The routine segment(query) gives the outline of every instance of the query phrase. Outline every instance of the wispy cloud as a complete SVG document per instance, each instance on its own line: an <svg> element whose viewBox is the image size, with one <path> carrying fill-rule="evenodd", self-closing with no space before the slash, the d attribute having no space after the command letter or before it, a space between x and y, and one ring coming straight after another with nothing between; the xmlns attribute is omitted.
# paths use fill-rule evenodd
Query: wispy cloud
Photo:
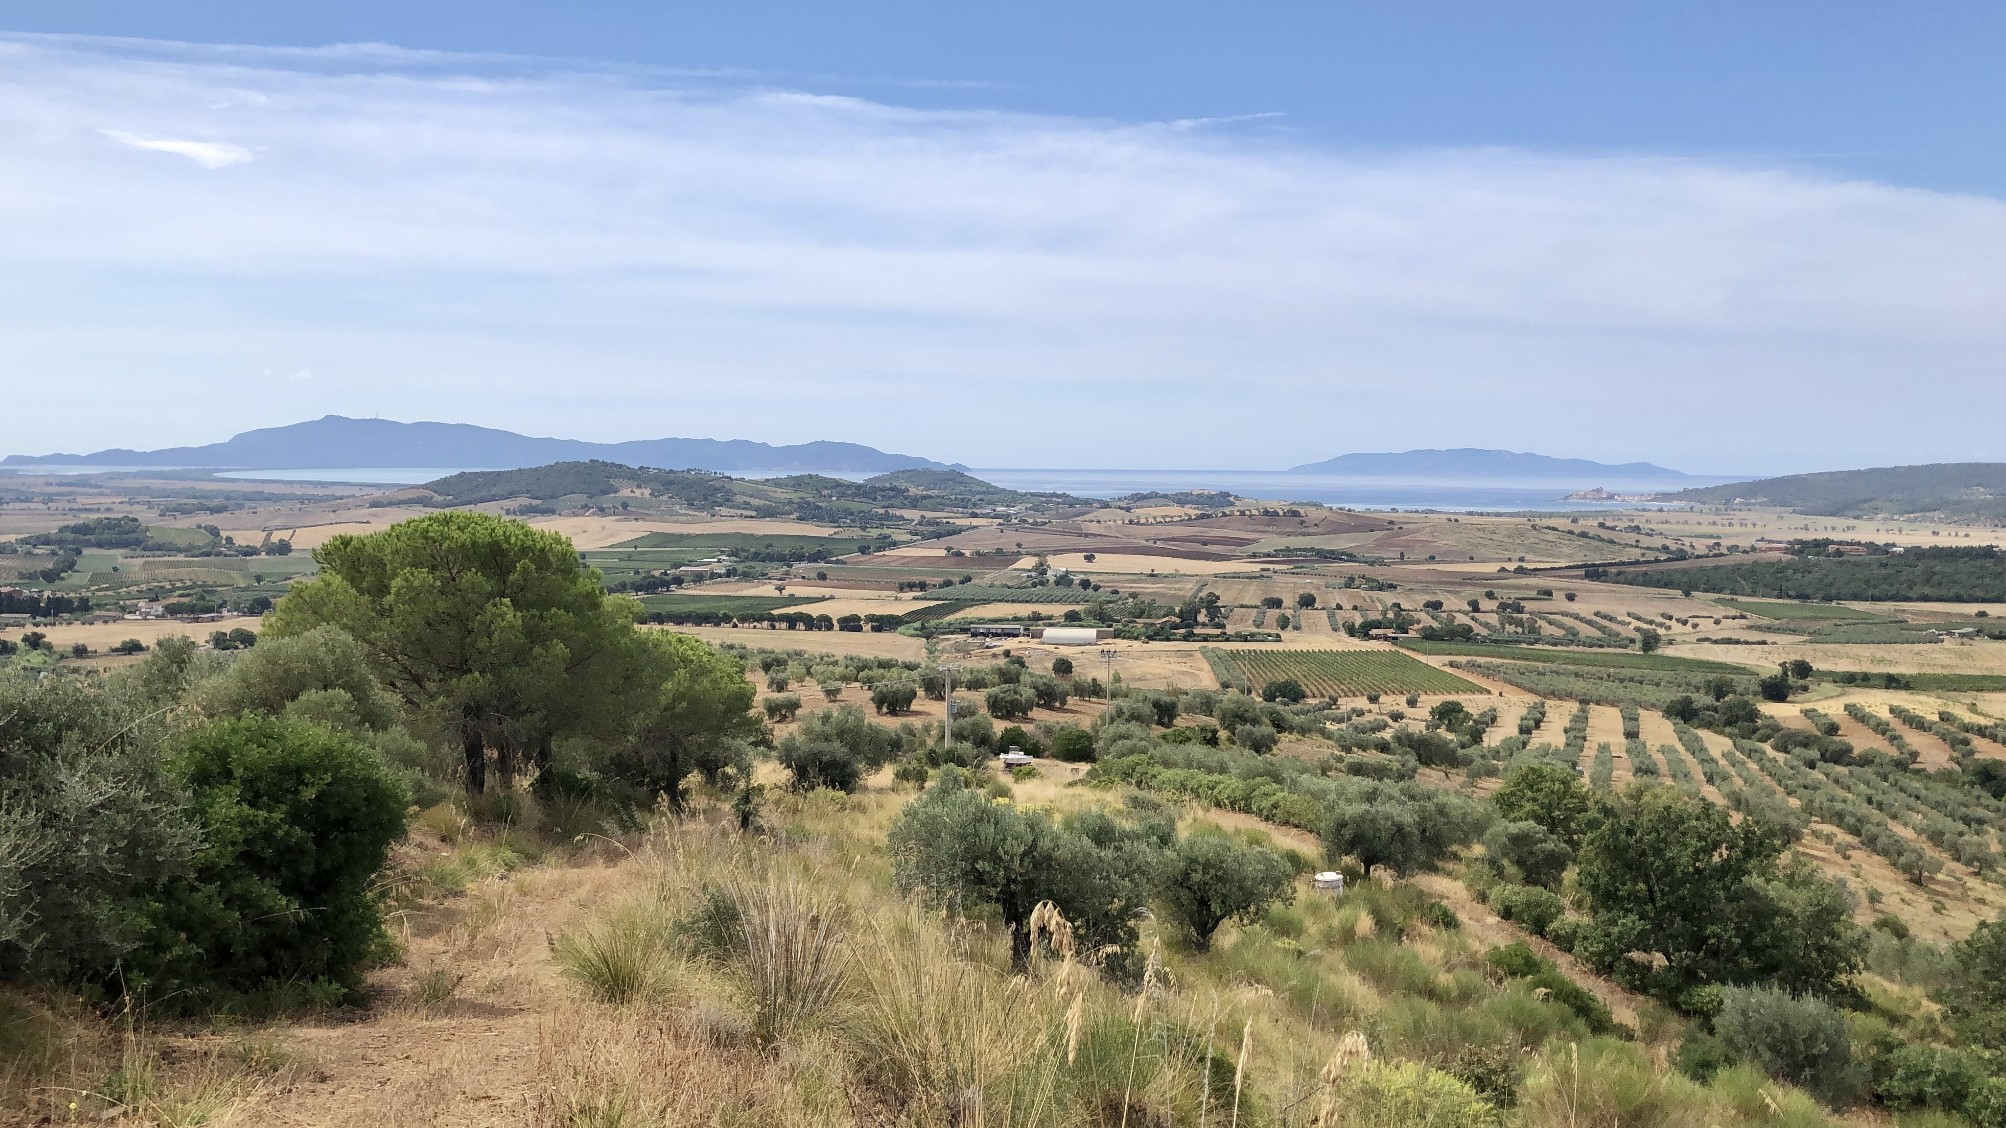
<svg viewBox="0 0 2006 1128"><path fill-rule="evenodd" d="M331 409L454 418L607 439L670 433L852 439L980 463L1289 465L1351 448L1491 444L1707 469L1979 455L1988 438L1947 433L1926 411L1860 413L1889 396L1959 403L1963 418L2006 412L2006 203L1734 162L1490 150L1334 151L1270 132L911 108L740 82L367 48L274 51L76 40L0 40L0 353L52 419L49 445L162 445ZM256 175L177 176L103 144L105 138L220 168L257 157ZM103 408L84 421L58 408L79 392ZM262 374L310 369L327 379L273 382Z"/></svg>
<svg viewBox="0 0 2006 1128"><path fill-rule="evenodd" d="M243 147L226 142L143 137L123 130L102 129L103 135L119 143L139 149L181 156L207 169L218 169L251 161L253 154Z"/></svg>

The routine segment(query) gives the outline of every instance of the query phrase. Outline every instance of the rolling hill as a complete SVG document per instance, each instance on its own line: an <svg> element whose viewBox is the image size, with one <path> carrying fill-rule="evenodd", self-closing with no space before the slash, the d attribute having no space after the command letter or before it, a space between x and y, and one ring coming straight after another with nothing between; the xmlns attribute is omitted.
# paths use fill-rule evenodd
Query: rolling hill
<svg viewBox="0 0 2006 1128"><path fill-rule="evenodd" d="M995 506L1071 506L1091 503L1062 494L1035 494L1005 489L956 470L916 468L889 472L858 482L815 474L748 480L700 471L663 471L589 459L513 470L462 472L420 486L435 499L428 504L460 506L514 499L553 501L564 498L606 499L625 491L637 491L702 509L741 505L768 517L790 513L812 519L841 521L841 514L859 515L883 508L967 509Z"/></svg>
<svg viewBox="0 0 2006 1128"><path fill-rule="evenodd" d="M1924 514L1977 519L2006 519L2006 463L1947 463L1804 474L1688 489L1665 495L1661 499L1699 504L1749 504L1791 508L1810 515L1861 517Z"/></svg>

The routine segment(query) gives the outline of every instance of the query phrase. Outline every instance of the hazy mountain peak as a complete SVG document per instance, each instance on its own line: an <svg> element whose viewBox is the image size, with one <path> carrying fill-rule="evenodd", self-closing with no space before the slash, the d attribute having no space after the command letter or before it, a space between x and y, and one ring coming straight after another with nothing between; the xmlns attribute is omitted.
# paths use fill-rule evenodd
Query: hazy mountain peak
<svg viewBox="0 0 2006 1128"><path fill-rule="evenodd" d="M222 443L143 451L116 447L87 454L12 455L0 460L0 467L72 464L250 470L416 467L518 469L565 461L599 460L627 465L731 471L885 472L902 469L944 469L943 464L916 456L888 453L860 444L826 441L777 446L746 440L675 438L606 443L531 436L469 424L345 417L331 414L315 420L243 432Z"/></svg>
<svg viewBox="0 0 2006 1128"><path fill-rule="evenodd" d="M1608 464L1587 460L1492 449L1455 448L1411 450L1397 453L1353 453L1291 468L1290 472L1370 476L1461 477L1571 480L1589 476L1619 480L1668 480L1689 477L1682 472L1643 462Z"/></svg>

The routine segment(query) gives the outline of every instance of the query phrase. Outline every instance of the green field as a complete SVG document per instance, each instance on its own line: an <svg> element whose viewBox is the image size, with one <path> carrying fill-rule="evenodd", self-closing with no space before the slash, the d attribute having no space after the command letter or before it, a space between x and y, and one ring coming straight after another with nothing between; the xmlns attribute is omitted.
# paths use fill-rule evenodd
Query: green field
<svg viewBox="0 0 2006 1128"><path fill-rule="evenodd" d="M800 597L658 594L641 597L640 601L648 610L668 613L754 615L792 609L825 601L824 597Z"/></svg>
<svg viewBox="0 0 2006 1128"><path fill-rule="evenodd" d="M184 548L201 548L214 542L208 533L198 529L172 526L148 526L145 531L149 540L164 545L172 545Z"/></svg>
<svg viewBox="0 0 2006 1128"><path fill-rule="evenodd" d="M1753 601L1722 598L1715 601L1733 610L1777 620L1807 619L1832 620L1875 619L1876 615L1853 608L1836 604Z"/></svg>
<svg viewBox="0 0 2006 1128"><path fill-rule="evenodd" d="M1037 587L1015 588L970 584L940 590L940 597L962 602L992 602L1050 604L1083 604L1089 601L1091 594L1072 587Z"/></svg>
<svg viewBox="0 0 2006 1128"><path fill-rule="evenodd" d="M1895 673L1905 687L1920 692L1949 693L1973 693L2006 692L2006 674L1918 673ZM1819 677L1836 681L1839 675L1848 673L1865 680L1858 684L1871 685L1873 679L1882 676L1883 671L1851 671L1819 670Z"/></svg>
<svg viewBox="0 0 2006 1128"><path fill-rule="evenodd" d="M1416 653L1438 656L1477 657L1507 661L1606 668L1618 668L1726 674L1740 676L1750 673L1747 667L1724 662L1614 649L1588 651L1529 646L1429 641L1402 639L1397 644Z"/></svg>
<svg viewBox="0 0 2006 1128"><path fill-rule="evenodd" d="M603 550L585 553L587 557L615 555L618 550L663 550L698 553L708 555L723 553L743 558L760 553L822 553L830 557L854 553L867 546L877 548L891 543L872 537L832 537L792 534L759 535L735 533L707 533L691 534L652 532Z"/></svg>
<svg viewBox="0 0 2006 1128"><path fill-rule="evenodd" d="M1295 679L1312 695L1340 697L1377 693L1482 694L1487 691L1461 677L1394 651L1228 650L1208 647L1203 652L1214 668L1237 672L1240 676L1230 679L1257 689L1273 680Z"/></svg>

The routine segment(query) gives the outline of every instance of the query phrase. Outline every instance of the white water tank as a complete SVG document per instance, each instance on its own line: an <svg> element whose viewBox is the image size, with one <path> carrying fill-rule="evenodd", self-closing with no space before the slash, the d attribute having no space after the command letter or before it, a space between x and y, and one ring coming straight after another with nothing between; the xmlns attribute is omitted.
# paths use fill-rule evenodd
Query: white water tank
<svg viewBox="0 0 2006 1128"><path fill-rule="evenodd" d="M1316 889L1340 893L1344 892L1345 880L1341 873L1334 871L1324 871L1314 875L1313 882Z"/></svg>

